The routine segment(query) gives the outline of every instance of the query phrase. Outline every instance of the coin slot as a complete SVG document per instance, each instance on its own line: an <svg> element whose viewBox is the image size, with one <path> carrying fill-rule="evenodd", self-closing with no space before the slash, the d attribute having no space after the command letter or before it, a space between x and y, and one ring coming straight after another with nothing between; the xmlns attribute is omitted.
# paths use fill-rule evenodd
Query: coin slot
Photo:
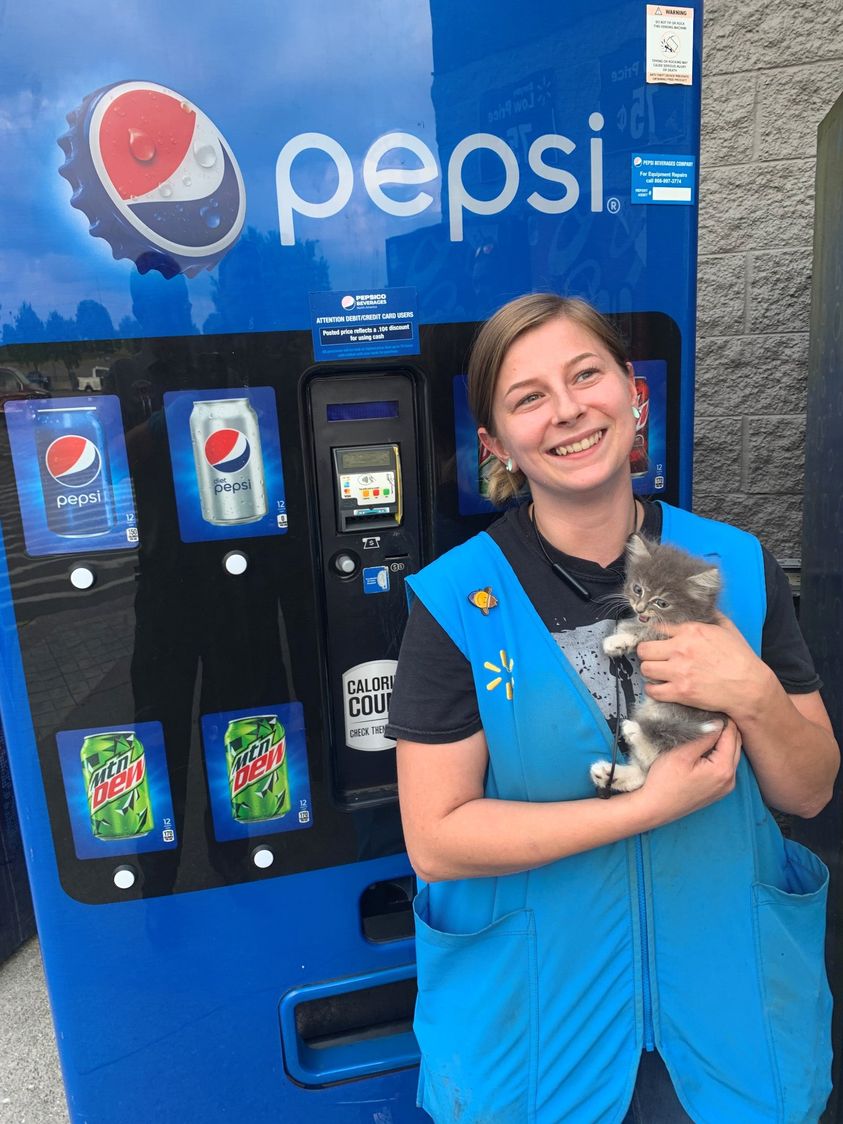
<svg viewBox="0 0 843 1124"><path fill-rule="evenodd" d="M371 884L360 897L361 926L365 937L374 943L380 943L413 938L414 930L412 903L415 892L415 880L413 874Z"/></svg>

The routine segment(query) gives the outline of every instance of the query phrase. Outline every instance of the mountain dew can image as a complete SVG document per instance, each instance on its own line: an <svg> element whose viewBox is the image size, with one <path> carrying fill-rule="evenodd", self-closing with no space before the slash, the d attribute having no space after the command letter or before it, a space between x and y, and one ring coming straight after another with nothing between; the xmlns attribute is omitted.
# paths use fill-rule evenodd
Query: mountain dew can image
<svg viewBox="0 0 843 1124"><path fill-rule="evenodd" d="M285 728L276 715L263 715L241 718L229 722L224 739L233 819L239 822L252 822L280 818L290 810Z"/></svg>
<svg viewBox="0 0 843 1124"><path fill-rule="evenodd" d="M149 791L144 747L133 731L118 731L86 736L80 753L86 790L92 832L95 838L106 840L130 839L148 834L154 827Z"/></svg>

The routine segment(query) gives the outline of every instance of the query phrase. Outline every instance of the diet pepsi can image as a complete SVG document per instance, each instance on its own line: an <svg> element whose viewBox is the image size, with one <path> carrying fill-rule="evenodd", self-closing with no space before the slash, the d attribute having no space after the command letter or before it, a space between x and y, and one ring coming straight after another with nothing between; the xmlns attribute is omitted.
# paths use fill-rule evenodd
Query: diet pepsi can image
<svg viewBox="0 0 843 1124"><path fill-rule="evenodd" d="M277 715L261 715L232 720L228 725L224 738L232 815L237 822L252 822L279 818L290 811L290 800L286 752L286 730Z"/></svg>
<svg viewBox="0 0 843 1124"><path fill-rule="evenodd" d="M635 375L636 405L639 411L639 416L636 421L636 429L633 446L630 457L632 478L646 476L649 470L649 389L646 377Z"/></svg>
<svg viewBox="0 0 843 1124"><path fill-rule="evenodd" d="M262 451L257 415L246 397L195 402L190 417L190 428L202 515L205 521L218 526L251 523L267 515L267 504Z"/></svg>
<svg viewBox="0 0 843 1124"><path fill-rule="evenodd" d="M80 752L92 832L95 838L103 840L121 840L147 835L154 827L149 791L144 747L133 731L115 731L86 736Z"/></svg>
<svg viewBox="0 0 843 1124"><path fill-rule="evenodd" d="M82 538L105 534L115 526L115 508L104 431L97 414L96 405L75 407L35 409L34 430L46 522L50 531L63 537Z"/></svg>

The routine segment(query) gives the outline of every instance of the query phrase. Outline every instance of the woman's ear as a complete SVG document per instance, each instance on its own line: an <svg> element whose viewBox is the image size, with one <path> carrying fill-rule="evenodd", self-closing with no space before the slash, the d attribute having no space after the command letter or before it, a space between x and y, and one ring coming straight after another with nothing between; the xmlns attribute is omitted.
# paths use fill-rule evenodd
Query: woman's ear
<svg viewBox="0 0 843 1124"><path fill-rule="evenodd" d="M509 455L501 442L483 427L479 427L477 431L478 437L480 441L486 449L502 462L506 463Z"/></svg>
<svg viewBox="0 0 843 1124"><path fill-rule="evenodd" d="M627 362L626 367L630 392L630 399L631 405L635 405L637 401L637 392L635 384L635 372L632 363Z"/></svg>

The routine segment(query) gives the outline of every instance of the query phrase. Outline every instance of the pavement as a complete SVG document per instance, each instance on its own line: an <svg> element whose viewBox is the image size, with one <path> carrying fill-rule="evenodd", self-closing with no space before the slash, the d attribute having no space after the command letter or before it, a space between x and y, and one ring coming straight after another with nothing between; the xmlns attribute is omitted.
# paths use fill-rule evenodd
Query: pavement
<svg viewBox="0 0 843 1124"><path fill-rule="evenodd" d="M26 943L0 967L0 1124L70 1124L68 1116L38 941L34 938Z"/></svg>

